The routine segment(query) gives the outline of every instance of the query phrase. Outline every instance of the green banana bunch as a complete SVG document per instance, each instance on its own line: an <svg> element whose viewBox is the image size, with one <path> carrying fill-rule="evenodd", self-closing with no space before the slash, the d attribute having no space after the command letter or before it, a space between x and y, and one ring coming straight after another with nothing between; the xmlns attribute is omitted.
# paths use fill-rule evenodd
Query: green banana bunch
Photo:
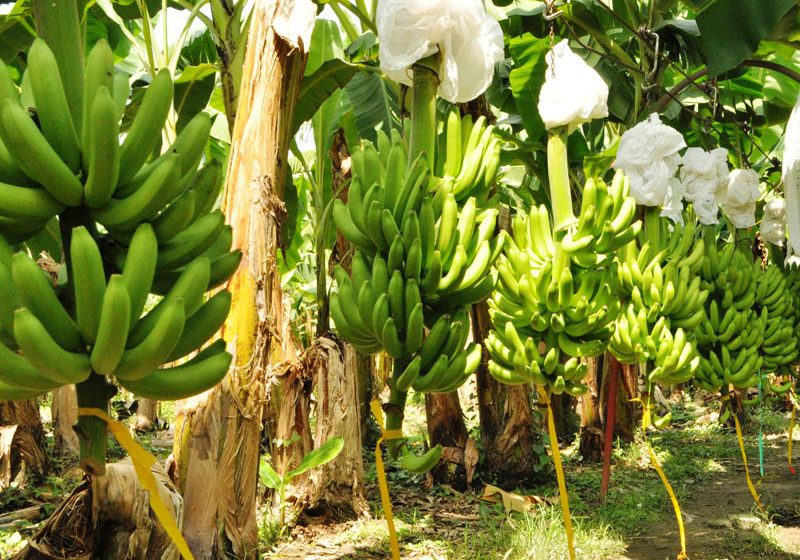
<svg viewBox="0 0 800 560"><path fill-rule="evenodd" d="M169 72L164 69L153 78L125 135L120 142L120 121L130 92L125 76L114 75L114 56L107 42L100 39L87 55L83 87L84 109L81 119L72 122L55 56L43 39L35 39L29 53L25 96L20 96L4 65L0 65L0 284L6 294L0 304L0 400L41 393L63 384L84 382L91 374L116 378L117 383L138 394L164 400L185 397L209 389L224 376L232 359L220 340L178 368L161 369L163 365L184 358L210 340L224 322L231 305L230 293L223 291L205 301L206 292L225 282L240 264L241 252L231 251L232 233L222 213L214 210L222 184L222 168L215 160L202 165L212 125L209 115L201 112L185 125L163 155L152 157L162 138L162 129L172 105L173 85ZM55 219L60 222L70 278L58 287L25 252L14 249ZM143 315L149 294L163 295L158 305ZM36 119L20 102L23 98L35 100Z"/></svg>
<svg viewBox="0 0 800 560"><path fill-rule="evenodd" d="M371 143L365 143L352 154L353 175L347 204L337 199L331 209L335 225L356 248L350 276L340 266L334 269L337 290L330 295L331 315L340 335L363 353L387 352L402 366L390 382L400 391L447 392L459 387L480 363L480 348L473 344L464 351L469 334L468 306L487 298L497 280L490 267L499 255L506 234L494 237L498 212L493 208L478 210L476 198L470 197L460 209L454 194L431 175L423 155L409 165L406 149L399 134L390 139L380 135L381 153ZM362 184L372 184L364 194Z"/></svg>
<svg viewBox="0 0 800 560"><path fill-rule="evenodd" d="M607 261L612 260L615 251L623 247L638 237L642 226L641 222L635 219L637 210L635 199L629 196L629 182L622 172L617 172L609 188L601 179L588 178L583 189L580 212L576 224L567 231L562 240L563 248L577 265L586 268L591 268L602 265L607 267Z"/></svg>
<svg viewBox="0 0 800 560"><path fill-rule="evenodd" d="M183 357L204 344L218 331L227 316L231 301L229 292L222 292L203 303L210 275L210 261L205 258L195 259L164 299L146 315L139 318L153 278L158 255L155 235L150 224L141 224L132 238L130 256L120 274L107 275L99 246L89 230L82 226L73 229L70 246L74 311L70 312L61 303L64 297L55 287L51 278L24 252L12 253L5 241L0 262L0 288L8 295L4 300L0 325L6 338L14 341L19 353L6 344L0 345L0 381L9 387L7 392L0 391L0 399L13 398L14 391L45 392L61 385L84 382L93 373L115 377L121 386L134 390L130 383L161 399L184 398L206 390L217 383L226 373L231 359L222 346L201 360L182 366L182 376L169 376L159 367ZM161 380L158 391L147 381L152 378Z"/></svg>
<svg viewBox="0 0 800 560"><path fill-rule="evenodd" d="M756 264L731 242L725 242L722 249L718 249L717 233L711 228L704 231L705 251L702 266L702 287L710 292L706 304L706 316L695 330L698 352L701 358L695 377L699 386L712 392L727 388L730 384L739 389L745 389L756 384L763 361L760 351L767 321L767 309L763 307L759 313L755 304L759 272Z"/></svg>
<svg viewBox="0 0 800 560"><path fill-rule="evenodd" d="M612 258L598 257L593 259L592 268L584 268L581 263L589 261L580 255L593 250L590 243L579 252L566 250L565 243L569 232L560 240L553 233L549 215L545 207L533 207L528 214L519 214L512 220L512 235L496 265L499 281L489 303L493 329L485 342L490 356L489 372L500 382L512 384L532 382L557 394L566 392L577 397L587 390L581 382L588 368L580 359L599 355L605 350L614 331L614 325L620 310ZM607 214L607 218L615 222L619 214Z"/></svg>
<svg viewBox="0 0 800 560"><path fill-rule="evenodd" d="M336 290L330 294L330 313L339 334L364 354L386 351L394 360L386 424L388 429L401 429L407 392L452 392L462 385L480 364L482 353L480 345L468 343L471 334L468 306L488 298L498 278L491 268L501 252L506 235L495 236L498 212L488 201L489 190L493 185L499 161L499 144L482 119L474 125L451 114L449 121L449 147L446 161L441 161L444 177L435 177L423 153L410 162L404 140L394 131L391 138L379 132L377 146L364 141L352 154L352 177L347 202L335 199L331 211L335 226L355 247L350 275L339 266L334 269ZM397 445L389 446L404 468L416 472L426 472L439 461L443 449L436 445L420 458ZM493 155L494 166L486 166L483 159L488 149Z"/></svg>
<svg viewBox="0 0 800 560"><path fill-rule="evenodd" d="M790 290L789 281L779 267L773 264L763 269L757 269L758 281L756 292L756 305L759 310L766 310L766 325L761 350L763 357L763 372L768 373L782 373L798 358L798 339L796 331L795 306L795 297Z"/></svg>
<svg viewBox="0 0 800 560"><path fill-rule="evenodd" d="M648 240L638 250L634 241L620 251L617 273L621 293L627 302L626 308L617 321L609 349L622 364L649 364L648 382L666 385L684 383L693 377L699 363L692 333L706 315L704 305L709 291L700 289L701 280L698 275L704 250L702 240L694 238L696 229L693 223L683 227L677 226L668 237L665 230L665 219L652 215L662 230L660 239L670 239L664 249L656 253Z"/></svg>

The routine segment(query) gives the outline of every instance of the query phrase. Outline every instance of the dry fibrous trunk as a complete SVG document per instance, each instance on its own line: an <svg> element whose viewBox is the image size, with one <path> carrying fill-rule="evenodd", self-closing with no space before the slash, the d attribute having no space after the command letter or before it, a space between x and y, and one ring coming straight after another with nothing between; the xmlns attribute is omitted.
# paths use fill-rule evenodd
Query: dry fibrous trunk
<svg viewBox="0 0 800 560"><path fill-rule="evenodd" d="M0 402L0 490L9 487L12 482L22 486L42 480L49 470L49 462L45 446L44 432L38 406L35 400Z"/></svg>
<svg viewBox="0 0 800 560"><path fill-rule="evenodd" d="M365 516L369 513L363 482L363 460L361 448L360 420L355 369L346 369L342 344L331 337L320 337L304 355L301 366L314 372L317 401L314 448L318 447L333 437L341 437L345 444L336 459L310 471L298 503L305 516L341 520Z"/></svg>
<svg viewBox="0 0 800 560"><path fill-rule="evenodd" d="M136 416L136 431L147 431L153 428L158 418L159 405L158 401L144 398L139 400Z"/></svg>
<svg viewBox="0 0 800 560"><path fill-rule="evenodd" d="M425 395L426 415L430 445L434 446L440 444L444 448L441 461L431 472L434 481L441 484L448 484L460 490L467 489L467 471L465 457L469 439L459 398L458 391L440 394L432 393Z"/></svg>
<svg viewBox="0 0 800 560"><path fill-rule="evenodd" d="M56 453L60 455L67 454L77 456L79 452L78 437L73 428L77 421L77 398L74 385L65 385L52 390L52 419Z"/></svg>
<svg viewBox="0 0 800 560"><path fill-rule="evenodd" d="M616 416L615 437L620 438L622 441L629 442L633 441L637 429L641 420L641 406L632 400L640 397L638 373L638 366L622 364L619 380L619 386Z"/></svg>
<svg viewBox="0 0 800 560"><path fill-rule="evenodd" d="M501 485L518 485L534 482L539 461L533 449L540 429L534 417L531 398L533 389L530 385L510 386L499 383L492 378L487 369L488 353L484 347L482 362L477 372L477 390L481 435L481 444L484 452L483 473L484 477ZM487 303L481 303L473 307L473 335L476 342L482 341L488 333L490 326Z"/></svg>
<svg viewBox="0 0 800 560"><path fill-rule="evenodd" d="M85 480L67 497L23 550L16 556L14 560L89 560L93 559L114 560L179 560L180 555L150 507L149 493L140 484L131 462L108 464L104 475ZM152 471L158 485L159 496L180 526L183 500L161 467L156 464Z"/></svg>
<svg viewBox="0 0 800 560"><path fill-rule="evenodd" d="M223 207L234 230L233 246L243 251L243 261L228 286L233 295L231 313L222 331L235 360L223 383L184 409L176 424L176 472L185 497L184 534L197 560L233 557L245 560L258 557L258 536L256 512L257 477L263 414L274 367L285 361L283 332L285 317L276 258L285 208L282 201L287 167L287 156L295 107L317 8L311 0L261 0L254 3L238 101Z"/></svg>
<svg viewBox="0 0 800 560"><path fill-rule="evenodd" d="M604 430L605 420L603 412L605 408L605 396L604 391L605 383L604 366L606 361L601 357L587 359L588 371L584 381L589 389L580 399L580 416L581 420L579 437L580 441L579 449L583 461L592 462L601 462L604 440Z"/></svg>

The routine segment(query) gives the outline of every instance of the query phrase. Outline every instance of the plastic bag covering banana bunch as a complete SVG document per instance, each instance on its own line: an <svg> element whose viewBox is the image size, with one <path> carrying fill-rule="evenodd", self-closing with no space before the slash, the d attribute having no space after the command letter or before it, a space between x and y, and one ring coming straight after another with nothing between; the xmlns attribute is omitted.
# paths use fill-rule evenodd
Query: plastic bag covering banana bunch
<svg viewBox="0 0 800 560"><path fill-rule="evenodd" d="M785 199L781 197L774 197L767 201L764 206L762 219L759 228L760 235L763 240L774 245L783 246L786 239L786 206Z"/></svg>
<svg viewBox="0 0 800 560"><path fill-rule="evenodd" d="M713 230L704 232L705 254L701 271L702 277L701 287L710 292L706 304L706 316L696 330L698 352L701 358L695 377L697 385L712 392L729 385L742 389L753 386L757 381L763 358L760 352L767 323L767 310L764 306L759 311L756 305L757 283L759 276L758 265L732 242L726 240L720 250Z"/></svg>
<svg viewBox="0 0 800 560"><path fill-rule="evenodd" d="M442 64L438 94L452 103L462 103L470 101L482 94L492 82L495 64L504 59L503 34L498 22L487 14L483 2L476 0L382 0L378 5L376 20L381 52L380 56L381 68L392 80L411 86L411 68L416 62L437 52L442 52Z"/></svg>
<svg viewBox="0 0 800 560"><path fill-rule="evenodd" d="M679 182L676 177L681 159L679 153L686 145L684 138L677 130L662 123L658 115L654 113L649 116L647 120L640 123L623 133L613 167L623 171L631 182L631 193L638 204L648 206L659 206L664 208L665 213L672 216L675 209L674 194L680 188L674 184ZM682 211L682 197L677 196L677 215Z"/></svg>
<svg viewBox="0 0 800 560"><path fill-rule="evenodd" d="M570 49L568 40L564 39L554 46L546 56L547 65L546 78L541 90L538 105L538 110L547 129L551 130L566 125L570 133L582 124L598 118L605 118L608 114L607 102L609 93L609 88L600 75L581 58Z"/></svg>
<svg viewBox="0 0 800 560"><path fill-rule="evenodd" d="M694 375L699 363L694 338L694 331L705 317L705 303L709 292L701 288L700 270L704 253L703 241L697 236L694 221L682 227L678 225L669 233L665 219L658 219L661 230L660 239L669 239L663 249L656 252L648 241L638 250L633 242L621 251L617 270L620 292L627 303L617 322L608 348L620 362L628 364L647 363L648 381L665 385L684 383Z"/></svg>
<svg viewBox="0 0 800 560"><path fill-rule="evenodd" d="M119 124L129 93L127 76L114 74L113 55L105 40L98 41L86 58L82 119L71 118L54 55L44 41L36 39L28 55L28 72L37 121L23 105L4 65L0 65L0 238L4 237L0 261L0 288L3 292L0 357L0 399L30 397L63 384L81 382L93 373L116 377L119 384L142 396L163 400L182 398L210 388L224 376L231 359L222 340L215 342L194 359L178 367L159 369L162 365L182 358L208 341L222 325L230 306L230 294L224 291L204 302L204 293L225 281L238 266L242 254L230 251L232 236L221 212L213 210L221 185L221 166L213 161L197 170L208 141L211 124L209 116L201 113L188 122L163 156L150 158L161 141L161 131L172 103L173 85L168 71L158 73L146 91L125 138L120 144ZM57 216L60 222L71 276L65 286L55 286L24 251L14 254L11 246L32 236ZM150 311L141 317L149 293L166 296Z"/></svg>
<svg viewBox="0 0 800 560"><path fill-rule="evenodd" d="M719 200L723 212L731 221L736 229L740 229L753 227L756 223L755 216L756 202L761 196L758 173L752 169L735 169L730 172L727 188Z"/></svg>
<svg viewBox="0 0 800 560"><path fill-rule="evenodd" d="M456 183L435 178L430 172L423 154L409 165L405 144L396 132L391 139L379 134L378 147L365 141L352 155L352 178L347 204L337 199L333 207L333 218L338 230L356 247L350 276L339 266L334 271L337 289L330 297L331 314L340 335L364 354L384 350L395 359L395 374L389 383L399 391L447 392L459 387L478 366L481 354L480 346L468 343L470 326L467 310L470 305L487 298L494 287L496 275L490 269L502 249L505 234L494 236L498 211L493 208L480 209L474 195L467 198L461 209L456 201ZM472 175L471 182L463 188L468 193L492 183L495 178L484 170ZM467 140L464 145L483 152L491 138L484 138L483 143Z"/></svg>
<svg viewBox="0 0 800 560"><path fill-rule="evenodd" d="M627 184L620 172L609 189L601 180L589 180L584 188L584 200L576 229L579 241L589 236L590 241L580 248L570 245L567 251L567 242L576 243L568 233L561 242L554 236L549 215L544 207L535 207L527 214L516 215L512 224L512 235L496 265L499 278L497 287L489 302L493 328L485 342L490 355L489 371L500 382L510 384L532 383L548 388L557 394L564 392L577 396L587 390L581 382L588 368L581 358L600 355L605 349L614 330L614 323L620 310L613 252L634 238L641 226L632 227L636 202L628 196ZM598 246L610 252L600 254Z"/></svg>
<svg viewBox="0 0 800 560"><path fill-rule="evenodd" d="M761 349L763 357L763 372L785 373L789 371L789 365L795 362L798 356L798 340L796 328L796 292L792 291L788 277L780 268L774 265L770 265L758 272L758 284L756 290L756 303L759 310L766 313L766 322Z"/></svg>

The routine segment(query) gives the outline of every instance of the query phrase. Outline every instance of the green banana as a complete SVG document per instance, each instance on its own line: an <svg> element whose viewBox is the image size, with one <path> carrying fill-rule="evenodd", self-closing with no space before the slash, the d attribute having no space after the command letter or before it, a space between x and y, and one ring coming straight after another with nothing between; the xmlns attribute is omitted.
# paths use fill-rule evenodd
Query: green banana
<svg viewBox="0 0 800 560"><path fill-rule="evenodd" d="M129 332L131 303L125 279L120 275L111 275L103 296L97 332L90 356L90 362L94 371L101 375L114 375L117 367L121 362L126 346Z"/></svg>
<svg viewBox="0 0 800 560"><path fill-rule="evenodd" d="M130 349L124 351L117 367L114 372L117 379L124 381L137 381L146 377L156 368L163 364L168 358L176 346L184 328L186 317L183 299L178 297L167 299L156 320L153 327L142 340Z"/></svg>
<svg viewBox="0 0 800 560"><path fill-rule="evenodd" d="M88 143L84 145L84 157L87 162L87 178L84 187L84 204L90 208L97 209L101 208L111 200L117 186L120 168L118 136L119 137L118 121L113 99L109 90L104 85L96 93L90 109L88 139Z"/></svg>
<svg viewBox="0 0 800 560"><path fill-rule="evenodd" d="M73 275L73 280L75 303L75 316L83 340L89 344L93 344L97 336L106 285L106 278L101 254L97 244L87 229L82 226L73 229L70 250Z"/></svg>
<svg viewBox="0 0 800 560"><path fill-rule="evenodd" d="M220 382L227 372L232 361L232 356L225 351L225 342L221 340L210 346L193 359L186 363L175 367L155 370L141 380L135 381L120 380L120 384L128 390L143 397L158 400L175 400L184 399L200 393L213 387Z"/></svg>
<svg viewBox="0 0 800 560"><path fill-rule="evenodd" d="M14 337L25 357L39 372L43 376L58 384L70 384L83 382L91 373L91 367L88 356L84 353L76 353L67 351L53 338L39 319L29 310L24 307L15 311L14 326Z"/></svg>

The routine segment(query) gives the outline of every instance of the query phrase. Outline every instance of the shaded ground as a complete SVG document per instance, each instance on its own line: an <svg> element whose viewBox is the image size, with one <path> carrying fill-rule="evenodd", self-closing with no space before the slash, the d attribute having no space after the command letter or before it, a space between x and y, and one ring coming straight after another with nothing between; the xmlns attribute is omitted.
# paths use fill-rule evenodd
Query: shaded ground
<svg viewBox="0 0 800 560"><path fill-rule="evenodd" d="M757 488L773 522L758 512L747 488L735 434L718 426L711 415L690 407L678 409L676 426L650 438L684 511L689 558L696 560L800 559L800 495L797 476L789 474L786 457L787 415L769 413L763 417L765 434L765 476ZM401 552L403 559L509 559L554 560L567 557L559 510L553 506L538 508L533 513L505 515L500 507L481 503L473 493L461 494L445 488L423 489L422 480L394 479L391 492L401 539ZM602 505L597 498L600 481L600 468L569 461L566 466L572 507L577 529L578 558L601 560L674 560L679 550L677 525L667 495L649 464L645 448L640 442L617 449L608 502ZM274 547L265 557L286 560L381 559L390 557L385 521L378 519L331 526L295 528L290 538ZM748 433L745 437L752 476L758 481L758 456L755 433ZM552 484L520 492L554 498L556 485ZM376 486L369 487L374 514L379 515Z"/></svg>

